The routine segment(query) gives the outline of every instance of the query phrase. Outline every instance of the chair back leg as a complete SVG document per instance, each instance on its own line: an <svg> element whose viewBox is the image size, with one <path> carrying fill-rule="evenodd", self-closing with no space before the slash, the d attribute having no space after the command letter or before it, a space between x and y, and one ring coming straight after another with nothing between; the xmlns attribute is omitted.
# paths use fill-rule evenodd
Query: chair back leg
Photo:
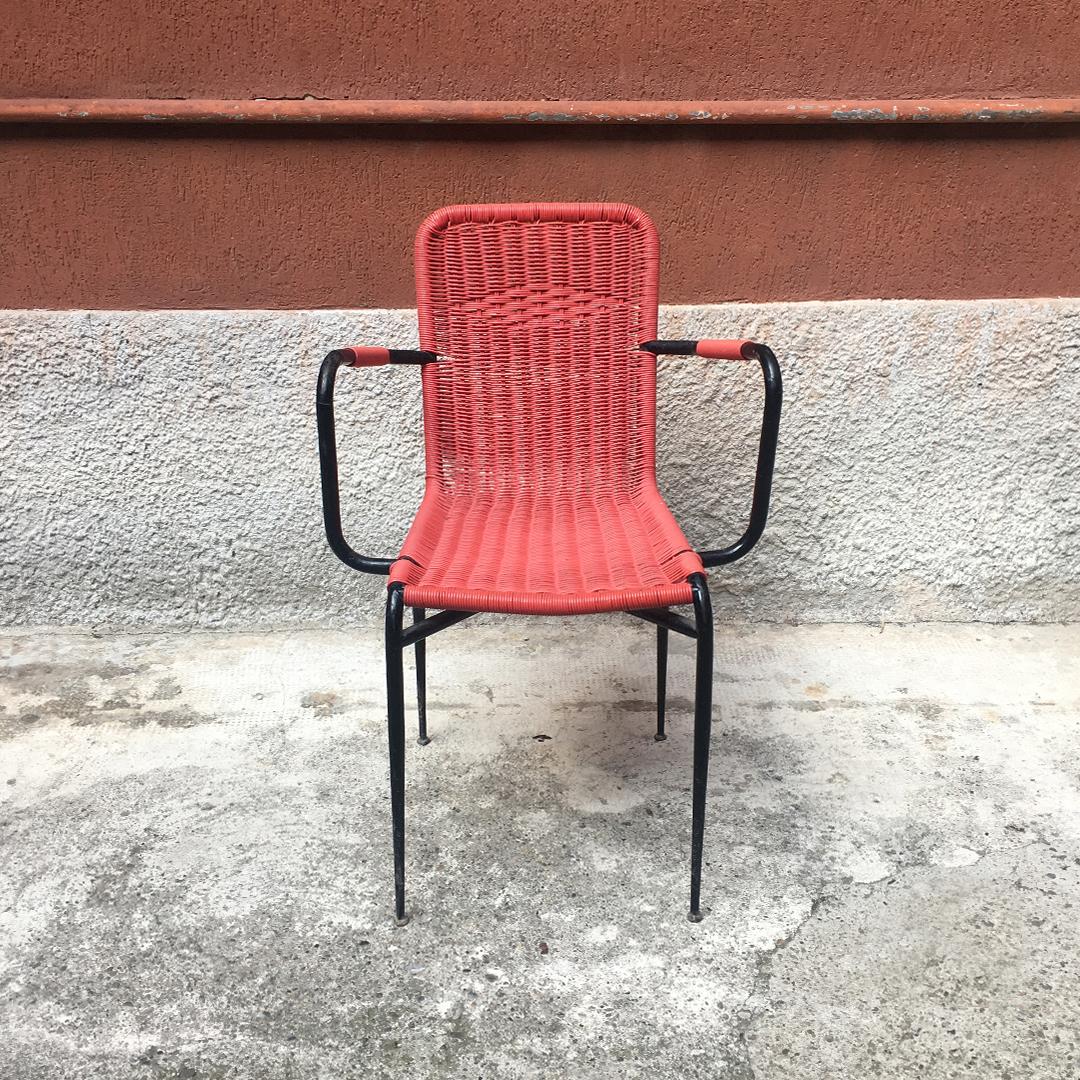
<svg viewBox="0 0 1080 1080"><path fill-rule="evenodd" d="M667 737L665 727L666 693L669 632L667 627L657 625L657 727L654 739L659 742L665 741Z"/></svg>
<svg viewBox="0 0 1080 1080"><path fill-rule="evenodd" d="M713 617L707 583L703 575L694 575L691 579L697 635L693 751L691 871L690 905L689 920L697 922L703 918L700 907L700 889L712 716L713 664Z"/></svg>
<svg viewBox="0 0 1080 1080"><path fill-rule="evenodd" d="M417 693L418 721L418 745L428 745L431 741L427 732L426 703L426 640L420 639L414 646ZM422 607L412 607L413 624L422 622L426 616L426 610Z"/></svg>
<svg viewBox="0 0 1080 1080"><path fill-rule="evenodd" d="M393 584L388 591L385 622L385 638L388 720L393 847L395 878L395 917L399 927L409 922L405 910L405 744L404 721L405 714L404 693L402 627L403 615L403 586Z"/></svg>

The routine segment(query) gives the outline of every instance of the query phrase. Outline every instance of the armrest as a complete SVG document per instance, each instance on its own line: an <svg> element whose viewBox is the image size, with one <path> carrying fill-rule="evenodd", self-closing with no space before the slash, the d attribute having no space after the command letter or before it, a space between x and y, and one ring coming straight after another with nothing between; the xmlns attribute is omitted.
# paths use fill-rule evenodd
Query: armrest
<svg viewBox="0 0 1080 1080"><path fill-rule="evenodd" d="M662 340L646 342L638 346L641 350L651 352L655 355L675 355L690 356L695 355L703 358L733 360L748 360L756 358L753 351L756 347L754 342L747 340L723 340L703 339L698 341L688 340Z"/></svg>
<svg viewBox="0 0 1080 1080"><path fill-rule="evenodd" d="M375 366L391 363L420 364L437 361L437 354L415 350L397 350L367 347L351 347L333 351L327 355L321 366L318 381L316 405L324 528L330 547L342 562L355 569L372 574L388 574L393 560L365 556L358 553L348 544L343 535L340 512L338 472L333 397L337 371L341 366Z"/></svg>
<svg viewBox="0 0 1080 1080"><path fill-rule="evenodd" d="M733 562L748 553L760 539L767 521L782 404L782 379L779 366L773 353L767 346L747 340L681 340L677 341L653 341L644 343L638 348L659 355L695 355L711 359L744 360L757 359L761 367L765 390L765 399L749 525L741 537L733 544L725 548L705 550L697 552L706 568Z"/></svg>
<svg viewBox="0 0 1080 1080"><path fill-rule="evenodd" d="M398 350L379 347L355 346L335 350L326 358L337 357L339 365L350 366L379 366L389 364L424 364L438 361L437 354L431 352L418 350Z"/></svg>

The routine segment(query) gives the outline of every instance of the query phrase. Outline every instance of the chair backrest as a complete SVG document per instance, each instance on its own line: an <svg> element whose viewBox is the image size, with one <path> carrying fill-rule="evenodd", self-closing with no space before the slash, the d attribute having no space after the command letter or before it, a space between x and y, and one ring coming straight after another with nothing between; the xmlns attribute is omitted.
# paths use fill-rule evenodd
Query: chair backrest
<svg viewBox="0 0 1080 1080"><path fill-rule="evenodd" d="M428 216L415 239L420 348L440 353L442 360L424 367L423 382L427 478L452 496L628 494L654 483L656 359L636 346L657 337L658 241L654 224L640 209L617 203L451 205Z"/></svg>

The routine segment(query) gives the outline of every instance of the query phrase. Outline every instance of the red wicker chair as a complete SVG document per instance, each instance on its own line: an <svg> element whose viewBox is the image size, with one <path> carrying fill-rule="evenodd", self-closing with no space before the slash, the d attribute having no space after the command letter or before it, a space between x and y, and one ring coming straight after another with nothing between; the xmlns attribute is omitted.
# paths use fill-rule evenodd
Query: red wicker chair
<svg viewBox="0 0 1080 1080"><path fill-rule="evenodd" d="M456 205L434 212L419 228L415 250L421 351L354 346L329 353L320 372L317 400L324 522L330 546L344 563L363 572L390 575L385 623L396 918L404 924L404 731L403 648L416 646L420 744L427 744L424 639L480 611L563 616L621 610L657 625L657 741L664 740L668 632L672 630L697 640L693 769L690 919L700 920L700 880L712 704L713 628L705 569L738 559L755 544L765 526L781 406L781 376L771 351L748 341L657 341L658 241L654 225L642 211L623 203ZM766 396L750 524L738 542L724 549L694 551L657 490L654 462L656 354L759 361L765 376ZM422 365L427 489L398 557L393 560L359 556L343 538L340 516L332 391L340 366ZM668 609L692 604L694 621ZM405 606L413 608L413 625L402 626Z"/></svg>

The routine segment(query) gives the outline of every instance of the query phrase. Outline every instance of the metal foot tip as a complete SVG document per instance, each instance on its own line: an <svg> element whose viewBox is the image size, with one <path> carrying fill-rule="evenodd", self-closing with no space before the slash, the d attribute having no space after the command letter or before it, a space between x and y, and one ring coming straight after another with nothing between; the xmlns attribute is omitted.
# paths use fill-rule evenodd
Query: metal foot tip
<svg viewBox="0 0 1080 1080"><path fill-rule="evenodd" d="M662 742L667 740L667 735L664 733L658 733L654 735L654 741L658 742Z"/></svg>
<svg viewBox="0 0 1080 1080"><path fill-rule="evenodd" d="M418 745L425 746L431 742L431 738L426 736L421 736L423 737L418 737L417 741Z"/></svg>
<svg viewBox="0 0 1080 1080"><path fill-rule="evenodd" d="M407 914L395 917L395 925L398 927L403 927L409 924L411 916Z"/></svg>
<svg viewBox="0 0 1080 1080"><path fill-rule="evenodd" d="M696 912L691 910L688 915L688 920L695 923L699 923L703 920L704 916L700 911Z"/></svg>

